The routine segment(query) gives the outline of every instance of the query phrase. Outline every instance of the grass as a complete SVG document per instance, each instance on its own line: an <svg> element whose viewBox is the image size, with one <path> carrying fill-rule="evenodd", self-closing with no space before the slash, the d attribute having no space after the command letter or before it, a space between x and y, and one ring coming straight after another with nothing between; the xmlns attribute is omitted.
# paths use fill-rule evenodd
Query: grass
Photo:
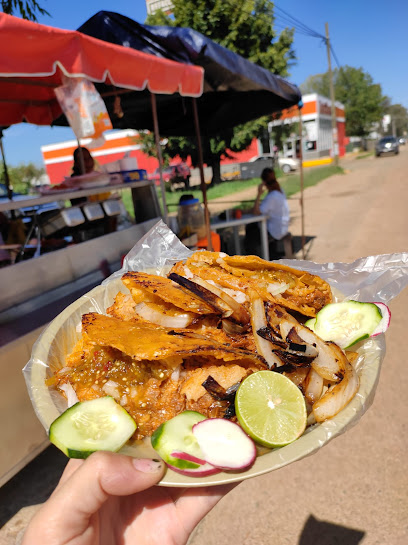
<svg viewBox="0 0 408 545"><path fill-rule="evenodd" d="M325 166L322 166L311 169L304 169L304 188L310 187L316 185L321 181L330 177L336 174L343 174L344 170L342 167L333 165L329 165ZM298 175L287 177L286 181L282 181L282 187L284 190L287 198L300 191L300 176Z"/></svg>
<svg viewBox="0 0 408 545"><path fill-rule="evenodd" d="M232 196L238 192L259 185L260 178L254 178L249 180L225 182L215 186L207 188L207 195L208 201L230 195ZM337 174L341 174L345 172L340 166L328 165L304 170L304 188L310 187L331 176ZM300 191L300 174L286 176L282 173L278 171L277 176L287 197L289 197ZM175 211L178 205L179 199L182 194L187 192L202 201L202 194L200 189L197 185L197 189L192 189L188 191L184 191L166 192L166 201L170 212ZM129 213L133 218L134 214L132 200L130 190L124 190L122 193L122 200ZM236 203L233 208L241 208L244 210L253 206L247 202ZM159 202L161 203L161 189L157 188Z"/></svg>
<svg viewBox="0 0 408 545"><path fill-rule="evenodd" d="M362 159L367 157L372 156L374 155L374 151L369 151L371 152L364 153L360 155L357 156L356 159Z"/></svg>

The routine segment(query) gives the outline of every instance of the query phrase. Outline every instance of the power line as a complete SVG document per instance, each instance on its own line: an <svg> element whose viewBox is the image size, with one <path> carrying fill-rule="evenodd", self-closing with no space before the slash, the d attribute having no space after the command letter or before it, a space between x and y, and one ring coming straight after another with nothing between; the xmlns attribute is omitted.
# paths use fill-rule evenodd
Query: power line
<svg viewBox="0 0 408 545"><path fill-rule="evenodd" d="M330 49L334 59L339 69L340 67L341 69L341 66L336 54L335 53L335 52L332 45L330 43Z"/></svg>
<svg viewBox="0 0 408 545"><path fill-rule="evenodd" d="M278 13L275 14L275 16L280 18L284 21L293 26L296 30L312 37L320 38L321 39L326 40L325 36L310 28L304 23L298 19L291 15L282 8L274 4L274 8Z"/></svg>

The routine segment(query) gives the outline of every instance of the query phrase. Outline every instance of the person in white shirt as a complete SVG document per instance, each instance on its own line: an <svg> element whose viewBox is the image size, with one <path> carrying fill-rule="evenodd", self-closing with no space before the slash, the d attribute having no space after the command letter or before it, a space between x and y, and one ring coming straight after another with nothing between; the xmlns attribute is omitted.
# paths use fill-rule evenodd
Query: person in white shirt
<svg viewBox="0 0 408 545"><path fill-rule="evenodd" d="M258 191L252 212L254 215L264 215L268 216L267 225L271 250L276 251L276 242L283 239L289 232L289 222L290 216L289 209L286 197L277 180L273 168L265 168L262 172L261 176L262 182L258 187ZM247 233L252 240L252 244L257 242L254 238L260 239L259 228L257 233ZM267 194L261 202L261 197L267 189Z"/></svg>

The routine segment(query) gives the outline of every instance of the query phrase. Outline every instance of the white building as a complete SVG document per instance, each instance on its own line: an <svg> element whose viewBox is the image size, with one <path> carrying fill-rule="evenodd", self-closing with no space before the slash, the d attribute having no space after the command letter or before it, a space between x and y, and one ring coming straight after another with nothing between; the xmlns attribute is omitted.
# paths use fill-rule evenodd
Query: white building
<svg viewBox="0 0 408 545"><path fill-rule="evenodd" d="M150 14L154 14L156 11L161 10L165 12L167 14L171 14L173 9L173 5L171 0L146 0L146 5L147 13Z"/></svg>

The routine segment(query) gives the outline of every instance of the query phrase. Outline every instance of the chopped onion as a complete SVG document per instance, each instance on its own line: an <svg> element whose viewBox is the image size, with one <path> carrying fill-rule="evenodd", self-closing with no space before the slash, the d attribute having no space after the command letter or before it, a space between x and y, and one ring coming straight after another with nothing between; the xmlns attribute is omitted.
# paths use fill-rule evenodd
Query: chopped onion
<svg viewBox="0 0 408 545"><path fill-rule="evenodd" d="M227 288L215 283L213 280L207 279L206 281L224 292L231 297L237 302L241 304L243 304L247 299L246 294L238 290L234 290L229 288Z"/></svg>
<svg viewBox="0 0 408 545"><path fill-rule="evenodd" d="M289 284L276 282L277 283L269 283L267 287L267 291L272 295L278 295L285 292L290 286Z"/></svg>
<svg viewBox="0 0 408 545"><path fill-rule="evenodd" d="M233 311L230 317L243 324L250 322L249 317L247 312L245 308L226 292L228 291L223 288L218 287L215 283L204 280L194 274L193 281L197 284L211 292L218 297Z"/></svg>
<svg viewBox="0 0 408 545"><path fill-rule="evenodd" d="M62 390L65 394L67 398L67 400L68 408L79 402L79 400L75 391L72 386L69 382L68 382L59 386L60 390Z"/></svg>
<svg viewBox="0 0 408 545"><path fill-rule="evenodd" d="M118 389L118 384L112 380L108 380L104 385L102 389L105 393L111 396L115 399L118 400L120 399L120 395Z"/></svg>
<svg viewBox="0 0 408 545"><path fill-rule="evenodd" d="M186 278L191 279L193 278L193 274L190 269L186 266L184 266L184 271Z"/></svg>
<svg viewBox="0 0 408 545"><path fill-rule="evenodd" d="M251 327L252 325L253 334L258 353L265 359L270 369L284 365L282 361L272 350L272 344L267 340L261 337L257 332L267 327L267 323L265 313L265 309L263 301L259 295L253 290L249 290L248 293L250 301Z"/></svg>
<svg viewBox="0 0 408 545"><path fill-rule="evenodd" d="M316 402L320 399L322 395L323 387L324 382L322 377L312 368L311 368L302 386L302 387L306 400L313 405Z"/></svg>
<svg viewBox="0 0 408 545"><path fill-rule="evenodd" d="M318 354L313 360L311 364L312 366L322 378L334 382L338 382L343 378L345 366L348 362L344 352L338 346L333 343L324 341L308 328L299 324L282 318L280 324L281 335L285 340L294 327L297 335L306 343L318 349Z"/></svg>
<svg viewBox="0 0 408 545"><path fill-rule="evenodd" d="M148 321L164 327L176 328L186 328L192 321L194 317L192 313L182 313L175 315L171 315L165 314L157 310L142 302L135 305L135 312L144 319Z"/></svg>
<svg viewBox="0 0 408 545"><path fill-rule="evenodd" d="M358 390L359 386L359 379L357 374L353 367L347 362L344 378L341 382L329 388L321 398L313 406L313 413L315 416L317 422L321 422L333 417L341 411L352 399Z"/></svg>

